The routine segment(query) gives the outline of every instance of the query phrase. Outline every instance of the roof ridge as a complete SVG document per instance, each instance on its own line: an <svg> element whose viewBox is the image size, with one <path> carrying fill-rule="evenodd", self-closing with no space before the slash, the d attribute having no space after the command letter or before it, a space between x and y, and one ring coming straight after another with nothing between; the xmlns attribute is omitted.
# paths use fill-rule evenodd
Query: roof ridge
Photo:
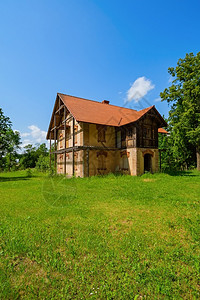
<svg viewBox="0 0 200 300"><path fill-rule="evenodd" d="M155 107L155 105L151 105L151 106L145 108L138 111L138 112L142 112L142 111L150 109L154 107Z"/></svg>
<svg viewBox="0 0 200 300"><path fill-rule="evenodd" d="M57 93L58 95L62 95L71 97L84 100L87 101L89 101L94 102L99 104L103 104L103 103L98 101L84 98L70 95L61 93ZM121 106L110 104L105 104L109 106L114 106L114 107L126 109L131 110L135 112L140 112L134 109Z"/></svg>

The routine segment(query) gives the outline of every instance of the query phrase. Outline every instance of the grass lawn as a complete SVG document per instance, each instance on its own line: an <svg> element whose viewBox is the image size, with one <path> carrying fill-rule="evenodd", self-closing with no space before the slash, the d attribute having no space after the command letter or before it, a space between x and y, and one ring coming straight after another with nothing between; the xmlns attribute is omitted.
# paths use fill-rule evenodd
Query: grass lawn
<svg viewBox="0 0 200 300"><path fill-rule="evenodd" d="M200 173L193 171L174 175L164 174L144 175L140 177L122 176L113 176L71 179L57 178L53 179L38 173L34 173L32 178L27 177L26 171L0 174L0 299L163 299L200 299L199 285L200 249L199 245L200 231Z"/></svg>

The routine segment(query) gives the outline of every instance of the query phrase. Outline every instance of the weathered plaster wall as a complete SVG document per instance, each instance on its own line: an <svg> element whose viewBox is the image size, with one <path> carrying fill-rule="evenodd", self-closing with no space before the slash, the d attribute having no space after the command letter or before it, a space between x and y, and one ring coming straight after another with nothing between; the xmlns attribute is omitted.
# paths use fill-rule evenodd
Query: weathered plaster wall
<svg viewBox="0 0 200 300"><path fill-rule="evenodd" d="M102 143L101 142L98 142L98 131L96 125L97 124L93 124L83 123L84 137L84 145L91 146L97 146L102 147ZM115 128L111 126L107 126L106 129L105 134L106 142L103 143L106 147L115 147Z"/></svg>
<svg viewBox="0 0 200 300"><path fill-rule="evenodd" d="M151 158L151 172L154 173L159 171L159 153L158 149L153 149L141 148L137 148L137 173L134 175L142 175L144 172L144 154L146 153L153 154Z"/></svg>
<svg viewBox="0 0 200 300"><path fill-rule="evenodd" d="M83 177L84 171L84 165L83 154L83 150L78 151L74 152L74 175L77 177ZM66 153L66 171L66 175L70 177L73 176L73 171L72 160L73 162L72 154L73 156L72 152L68 152L70 153ZM57 173L60 174L64 174L64 156L65 154L58 154L57 157Z"/></svg>

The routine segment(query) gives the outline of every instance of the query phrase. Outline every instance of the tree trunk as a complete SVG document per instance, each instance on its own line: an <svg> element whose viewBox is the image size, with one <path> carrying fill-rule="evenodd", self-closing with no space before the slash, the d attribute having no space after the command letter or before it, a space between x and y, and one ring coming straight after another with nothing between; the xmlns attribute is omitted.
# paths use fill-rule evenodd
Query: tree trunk
<svg viewBox="0 0 200 300"><path fill-rule="evenodd" d="M197 160L197 170L200 171L200 146L197 146L196 150Z"/></svg>

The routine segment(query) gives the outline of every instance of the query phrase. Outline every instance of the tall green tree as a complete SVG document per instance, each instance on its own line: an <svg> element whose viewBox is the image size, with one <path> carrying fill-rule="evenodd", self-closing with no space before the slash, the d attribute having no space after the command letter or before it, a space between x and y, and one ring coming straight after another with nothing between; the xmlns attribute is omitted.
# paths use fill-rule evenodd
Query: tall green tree
<svg viewBox="0 0 200 300"><path fill-rule="evenodd" d="M30 144L29 144L24 147L24 151L23 154L20 155L20 166L22 169L33 168L35 167L38 157L38 156L36 152L36 147Z"/></svg>
<svg viewBox="0 0 200 300"><path fill-rule="evenodd" d="M10 118L5 116L2 109L0 107L0 168L4 170L6 163L9 170L11 166L11 165L15 163L16 161L16 152L19 147L20 143L20 136L18 132L12 130L12 124L10 120Z"/></svg>
<svg viewBox="0 0 200 300"><path fill-rule="evenodd" d="M40 162L42 158L44 158L48 157L49 153L45 143L41 143L43 144L38 144L35 146L29 144L24 147L24 151L21 155L20 153L20 167L24 169L29 168L35 168L38 160L40 157Z"/></svg>
<svg viewBox="0 0 200 300"><path fill-rule="evenodd" d="M167 88L160 94L162 101L167 101L171 105L169 113L169 119L168 121L172 128L171 133L173 137L173 141L174 155L180 160L180 164L182 165L186 164L186 168L190 164L193 158L194 150L196 150L197 165L197 169L200 170L200 51L196 56L192 53L186 55L184 59L179 59L175 68L169 68L168 71L173 80L171 86Z"/></svg>
<svg viewBox="0 0 200 300"><path fill-rule="evenodd" d="M5 168L10 171L14 168L15 170L16 164L16 160L18 159L18 155L17 150L21 147L19 147L21 143L20 140L20 136L19 132L15 131L14 131L11 129L9 129L8 134L9 139L8 137L9 142L7 147L6 156L6 161Z"/></svg>

